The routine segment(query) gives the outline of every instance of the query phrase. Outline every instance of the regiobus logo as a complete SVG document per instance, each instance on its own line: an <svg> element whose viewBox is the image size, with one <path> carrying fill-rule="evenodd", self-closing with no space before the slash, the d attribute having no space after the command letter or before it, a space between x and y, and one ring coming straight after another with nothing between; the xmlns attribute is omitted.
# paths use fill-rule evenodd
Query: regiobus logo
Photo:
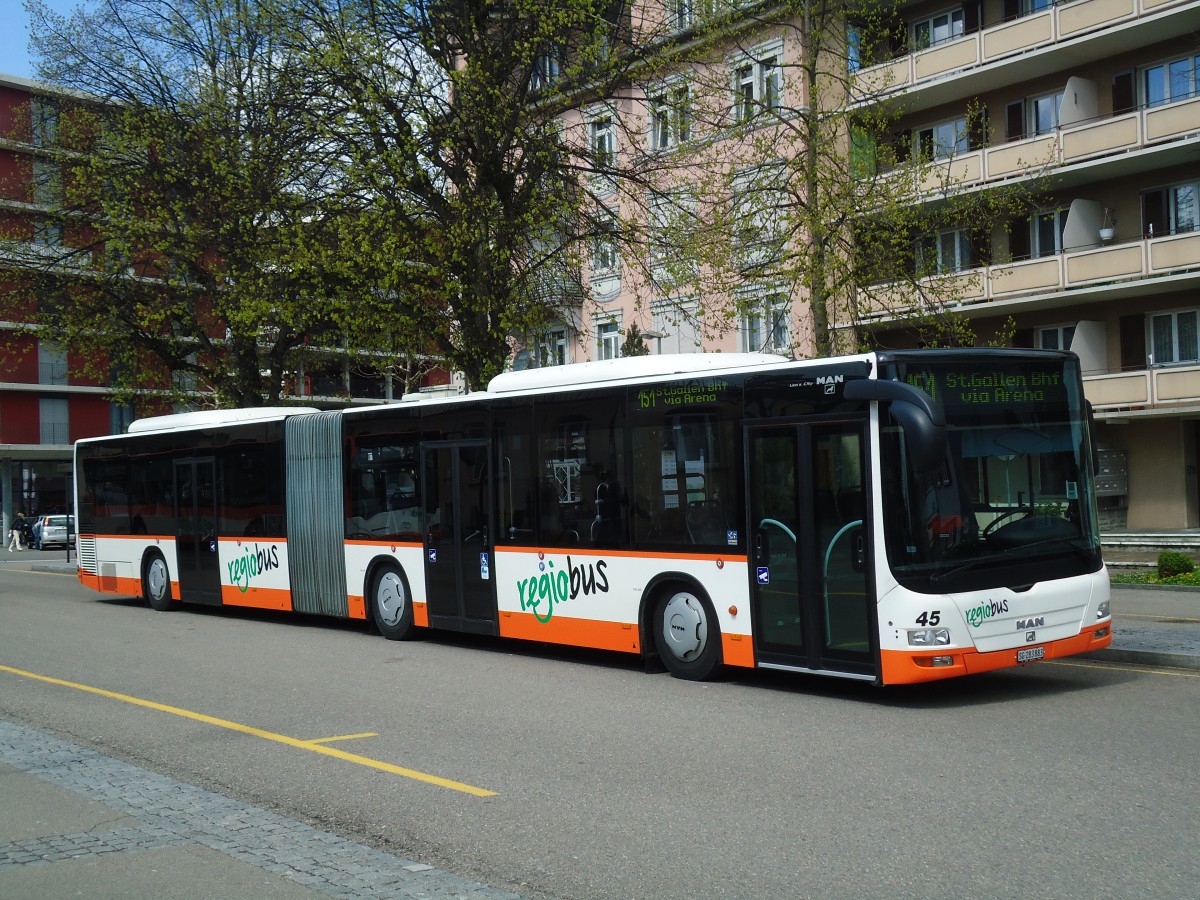
<svg viewBox="0 0 1200 900"><path fill-rule="evenodd" d="M1008 599L999 601L989 600L965 611L965 616L969 624L973 627L978 627L986 620L1009 611Z"/></svg>
<svg viewBox="0 0 1200 900"><path fill-rule="evenodd" d="M256 543L253 548L245 548L242 556L233 560L228 563L229 579L243 594L247 591L252 579L268 571L279 567L278 547L273 544L261 549Z"/></svg>
<svg viewBox="0 0 1200 900"><path fill-rule="evenodd" d="M539 574L516 582L521 609L530 611L540 623L548 623L552 617L555 606L583 595L609 592L609 582L606 574L607 562L602 558L593 563L573 564L570 556L566 556L566 567L556 568L553 559L548 560L539 554Z"/></svg>

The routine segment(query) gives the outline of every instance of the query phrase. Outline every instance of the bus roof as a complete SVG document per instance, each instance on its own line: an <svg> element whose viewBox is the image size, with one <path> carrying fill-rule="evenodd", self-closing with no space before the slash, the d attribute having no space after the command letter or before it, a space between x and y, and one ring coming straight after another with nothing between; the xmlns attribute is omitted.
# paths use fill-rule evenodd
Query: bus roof
<svg viewBox="0 0 1200 900"><path fill-rule="evenodd" d="M251 422L277 420L288 416L310 414L320 410L303 407L261 407L256 408L207 410L143 418L134 421L128 426L127 433L139 433L197 427L239 424Z"/></svg>
<svg viewBox="0 0 1200 900"><path fill-rule="evenodd" d="M492 379L486 393L501 394L559 387L582 386L615 381L644 379L675 375L704 374L714 371L755 366L787 364L790 360L782 356L759 353L701 353L697 354L663 354L584 362L561 366L551 366L501 374Z"/></svg>

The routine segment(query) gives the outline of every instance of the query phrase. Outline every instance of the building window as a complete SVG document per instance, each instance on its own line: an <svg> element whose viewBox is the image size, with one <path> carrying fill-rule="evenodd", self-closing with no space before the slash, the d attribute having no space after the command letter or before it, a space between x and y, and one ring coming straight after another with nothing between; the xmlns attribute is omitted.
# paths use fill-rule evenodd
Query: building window
<svg viewBox="0 0 1200 900"><path fill-rule="evenodd" d="M597 359L608 360L619 358L622 339L619 322L610 320L609 321L597 322L595 328L597 355Z"/></svg>
<svg viewBox="0 0 1200 900"><path fill-rule="evenodd" d="M535 93L547 91L557 84L560 78L561 64L559 53L555 52L540 56L535 60L530 81L531 90Z"/></svg>
<svg viewBox="0 0 1200 900"><path fill-rule="evenodd" d="M549 330L539 337L538 344L538 365L541 367L566 365L568 361L567 352L567 332L565 328L560 327Z"/></svg>
<svg viewBox="0 0 1200 900"><path fill-rule="evenodd" d="M911 27L911 36L914 50L920 50L961 37L964 32L964 15L962 7L940 13L929 18L914 22Z"/></svg>
<svg viewBox="0 0 1200 900"><path fill-rule="evenodd" d="M68 360L66 350L55 342L44 340L38 340L38 360L39 384L44 385L60 386L68 384Z"/></svg>
<svg viewBox="0 0 1200 900"><path fill-rule="evenodd" d="M651 151L661 151L670 149L689 140L691 123L691 104L690 87L685 84L674 84L650 94L648 101L649 109L649 143Z"/></svg>
<svg viewBox="0 0 1200 900"><path fill-rule="evenodd" d="M1200 225L1200 181L1193 181L1145 192L1142 196L1143 232L1151 237L1166 234L1177 234L1195 231Z"/></svg>
<svg viewBox="0 0 1200 900"><path fill-rule="evenodd" d="M1062 91L1030 99L1029 105L1030 117L1029 127L1032 134L1037 135L1047 134L1056 130L1059 124L1059 114L1064 95Z"/></svg>
<svg viewBox="0 0 1200 900"><path fill-rule="evenodd" d="M783 91L781 62L782 54L782 42L774 42L735 62L732 67L734 100L733 109L735 122L743 123L750 122L763 112L777 110L780 105Z"/></svg>
<svg viewBox="0 0 1200 900"><path fill-rule="evenodd" d="M933 234L923 235L917 239L915 248L918 274L923 276L947 274L964 270L971 267L973 263L973 254L969 236L965 228L943 230Z"/></svg>
<svg viewBox="0 0 1200 900"><path fill-rule="evenodd" d="M791 307L787 297L781 293L769 294L765 299L753 301L747 307L742 318L742 345L745 352L762 352L789 355L791 348Z"/></svg>
<svg viewBox="0 0 1200 900"><path fill-rule="evenodd" d="M48 250L53 250L61 247L63 242L63 229L61 223L46 219L39 219L34 221L34 241L35 249L39 247Z"/></svg>
<svg viewBox="0 0 1200 900"><path fill-rule="evenodd" d="M1200 90L1200 56L1190 56L1185 58L1146 68L1143 72L1143 89L1145 106L1156 106L1192 97Z"/></svg>
<svg viewBox="0 0 1200 900"><path fill-rule="evenodd" d="M110 434L122 434L126 432L129 426L136 418L134 405L130 403L124 403L110 402Z"/></svg>
<svg viewBox="0 0 1200 900"><path fill-rule="evenodd" d="M1035 213L1030 220L1030 254L1033 259L1061 254L1063 250L1063 235L1067 219L1068 209L1062 209Z"/></svg>
<svg viewBox="0 0 1200 900"><path fill-rule="evenodd" d="M1072 324L1047 327L1036 329L1036 345L1039 349L1050 350L1069 350L1076 326Z"/></svg>
<svg viewBox="0 0 1200 900"><path fill-rule="evenodd" d="M1151 365L1166 365L1180 363L1194 362L1200 359L1200 349L1197 338L1197 309L1153 314L1147 317L1148 325L1150 331Z"/></svg>
<svg viewBox="0 0 1200 900"><path fill-rule="evenodd" d="M595 167L601 169L611 168L615 161L616 153L616 133L614 120L612 114L602 114L592 119L589 125L590 143Z"/></svg>
<svg viewBox="0 0 1200 900"><path fill-rule="evenodd" d="M59 104L56 98L34 95L31 99L32 133L32 143L38 147L54 147L57 143L57 134L59 119Z"/></svg>
<svg viewBox="0 0 1200 900"><path fill-rule="evenodd" d="M1010 141L1023 139L1030 136L1053 133L1059 125L1059 115L1064 94L1060 91L1037 97L1015 101L1006 107L1006 127L1007 137Z"/></svg>
<svg viewBox="0 0 1200 900"><path fill-rule="evenodd" d="M687 257L690 239L695 229L696 198L689 189L680 188L667 192L653 192L648 198L648 259L651 277L660 286L678 281L690 276L693 268Z"/></svg>
<svg viewBox="0 0 1200 900"><path fill-rule="evenodd" d="M596 234L593 238L591 252L591 266L593 278L612 275L619 268L619 258L617 240L617 224L614 217L605 210L599 214L596 227Z"/></svg>
<svg viewBox="0 0 1200 900"><path fill-rule="evenodd" d="M58 164L52 160L37 157L33 158L33 195L34 203L49 207L56 207L61 204L62 190L61 170Z"/></svg>
<svg viewBox="0 0 1200 900"><path fill-rule="evenodd" d="M765 265L780 258L787 235L787 196L782 184L786 174L782 164L776 163L740 172L734 178L732 187L735 221L735 239L739 263L745 268Z"/></svg>
<svg viewBox="0 0 1200 900"><path fill-rule="evenodd" d="M69 430L69 410L67 398L48 398L44 397L39 400L40 414L40 443L61 445L70 443Z"/></svg>
<svg viewBox="0 0 1200 900"><path fill-rule="evenodd" d="M913 145L914 153L919 159L928 160L946 159L958 154L966 153L969 149L969 131L966 117L962 117L927 127L913 130Z"/></svg>
<svg viewBox="0 0 1200 900"><path fill-rule="evenodd" d="M699 352L701 344L700 334L697 323L699 304L693 300L679 300L671 302L661 302L653 304L651 309L652 323L652 331L642 333L649 342L652 354L674 354Z"/></svg>

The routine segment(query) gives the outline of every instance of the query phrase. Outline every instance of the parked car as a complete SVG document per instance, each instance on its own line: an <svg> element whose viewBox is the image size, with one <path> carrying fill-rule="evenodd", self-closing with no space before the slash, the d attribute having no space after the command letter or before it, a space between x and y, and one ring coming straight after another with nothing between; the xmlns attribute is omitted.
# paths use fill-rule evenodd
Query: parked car
<svg viewBox="0 0 1200 900"><path fill-rule="evenodd" d="M43 550L53 546L67 547L69 542L74 538L74 517L62 514L39 516L33 526L33 549Z"/></svg>

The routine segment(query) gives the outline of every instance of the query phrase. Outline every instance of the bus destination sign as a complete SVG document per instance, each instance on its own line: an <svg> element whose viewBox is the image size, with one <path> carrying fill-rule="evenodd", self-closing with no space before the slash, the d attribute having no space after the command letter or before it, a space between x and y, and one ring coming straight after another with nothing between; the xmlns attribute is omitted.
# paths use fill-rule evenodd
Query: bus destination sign
<svg viewBox="0 0 1200 900"><path fill-rule="evenodd" d="M1064 374L1061 367L1036 367L1027 365L1019 369L1000 368L976 371L935 369L921 372L909 371L906 379L908 383L923 390L946 408L965 408L983 406L1010 406L1034 403L1059 402L1065 397Z"/></svg>

